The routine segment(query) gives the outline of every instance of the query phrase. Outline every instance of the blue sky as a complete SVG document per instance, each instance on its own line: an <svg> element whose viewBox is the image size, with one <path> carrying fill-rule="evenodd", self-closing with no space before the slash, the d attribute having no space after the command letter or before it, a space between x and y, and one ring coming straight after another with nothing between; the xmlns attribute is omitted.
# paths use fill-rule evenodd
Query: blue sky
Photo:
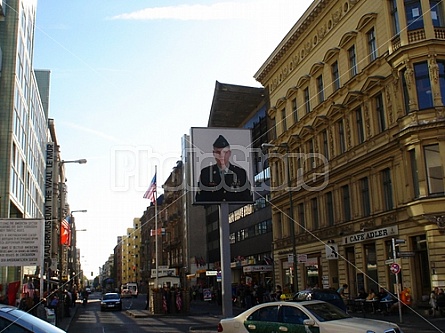
<svg viewBox="0 0 445 333"><path fill-rule="evenodd" d="M193 127L206 127L216 80L223 83L260 87L253 76L313 1L307 0L168 1L144 0L96 0L90 1L38 0L33 68L51 70L50 115L55 121L62 157L66 161L87 158L86 165L66 164L68 195L71 210L87 209L88 213L74 213L78 229L88 229L77 234L84 271L97 273L112 252L117 240L133 223L133 218L141 217L149 202L142 197L154 174L155 165L158 171L158 190L162 192L161 186L180 157L181 139Z"/></svg>

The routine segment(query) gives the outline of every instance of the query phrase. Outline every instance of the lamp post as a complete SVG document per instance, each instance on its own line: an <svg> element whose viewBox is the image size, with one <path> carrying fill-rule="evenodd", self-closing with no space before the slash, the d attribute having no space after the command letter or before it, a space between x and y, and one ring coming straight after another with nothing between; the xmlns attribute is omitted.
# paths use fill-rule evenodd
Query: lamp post
<svg viewBox="0 0 445 333"><path fill-rule="evenodd" d="M59 272L58 277L59 281L59 293L61 296L63 284L62 280L63 274L63 245L61 238L63 222L64 218L65 198L64 179L65 179L63 169L64 164L71 163L83 164L87 163L87 159L79 159L77 160L73 160L67 161L63 160L59 161L58 166L58 174L63 181L58 183L59 190L60 196L60 207L58 216L59 222L59 237L58 241L59 245L58 251L59 255Z"/></svg>
<svg viewBox="0 0 445 333"><path fill-rule="evenodd" d="M297 265L296 239L295 236L295 226L293 206L292 187L291 175L290 170L290 163L289 156L290 152L289 145L286 143L276 145L264 143L261 146L263 151L267 151L272 148L282 148L286 149L285 161L286 165L287 180L289 201L289 211L290 227L292 246L292 271L293 269L292 281L293 291L298 291Z"/></svg>
<svg viewBox="0 0 445 333"><path fill-rule="evenodd" d="M85 229L76 229L75 219L73 215L73 213L79 212L81 213L85 213L88 211L86 210L72 210L70 213L70 219L72 230L71 239L72 239L70 247L69 258L69 259L71 266L71 272L73 276L75 285L78 285L78 279L77 275L79 270L79 266L77 262L78 261L77 254L77 232L80 231L88 231Z"/></svg>

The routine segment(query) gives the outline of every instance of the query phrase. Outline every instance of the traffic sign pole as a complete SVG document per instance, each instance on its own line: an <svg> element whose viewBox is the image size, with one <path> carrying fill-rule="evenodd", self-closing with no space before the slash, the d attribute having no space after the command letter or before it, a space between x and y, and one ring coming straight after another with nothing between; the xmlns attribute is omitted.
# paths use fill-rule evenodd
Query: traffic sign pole
<svg viewBox="0 0 445 333"><path fill-rule="evenodd" d="M399 265L395 263L394 262L391 266L392 268L395 264L398 266L398 270L395 274L396 280L396 284L397 296L399 307L399 318L401 324L403 322L402 317L402 307L400 295L399 276L400 267ZM395 238L392 238L392 245L393 255L393 259L396 260L396 242Z"/></svg>

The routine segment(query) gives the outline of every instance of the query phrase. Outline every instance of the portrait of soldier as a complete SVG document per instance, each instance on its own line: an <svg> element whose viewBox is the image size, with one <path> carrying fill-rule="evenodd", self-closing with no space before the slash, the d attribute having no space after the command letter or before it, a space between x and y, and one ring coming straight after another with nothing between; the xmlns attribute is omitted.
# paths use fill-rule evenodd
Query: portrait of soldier
<svg viewBox="0 0 445 333"><path fill-rule="evenodd" d="M202 169L199 176L198 189L195 200L197 203L201 202L253 202L251 187L246 170L241 167L234 164L230 161L231 154L230 143L220 134L213 144L213 155L215 159L215 163Z"/></svg>

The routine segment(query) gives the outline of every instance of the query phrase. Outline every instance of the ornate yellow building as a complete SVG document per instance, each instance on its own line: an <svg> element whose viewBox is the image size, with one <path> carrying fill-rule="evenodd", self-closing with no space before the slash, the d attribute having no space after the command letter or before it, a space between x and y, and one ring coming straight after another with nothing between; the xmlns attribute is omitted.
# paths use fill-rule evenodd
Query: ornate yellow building
<svg viewBox="0 0 445 333"><path fill-rule="evenodd" d="M445 15L442 2L437 0L315 0L254 76L269 91L270 101L269 115L273 123L270 143L277 148L269 151L272 185L275 281L284 287L292 283L291 254L296 254L297 289L308 286L336 287L347 282L351 296L362 287L366 289L382 287L395 291L395 273L400 267L399 280L402 286L411 288L414 301L419 300L435 286L445 287L445 195L444 171L445 157ZM394 248L400 251L400 259L392 260ZM393 239L406 241L393 248ZM289 196L289 183L293 190Z"/></svg>
<svg viewBox="0 0 445 333"><path fill-rule="evenodd" d="M127 234L124 236L122 236L122 284L129 282L135 282L139 283L142 277L141 270L140 252L141 240L141 235L140 218L133 218L133 228L127 228Z"/></svg>

